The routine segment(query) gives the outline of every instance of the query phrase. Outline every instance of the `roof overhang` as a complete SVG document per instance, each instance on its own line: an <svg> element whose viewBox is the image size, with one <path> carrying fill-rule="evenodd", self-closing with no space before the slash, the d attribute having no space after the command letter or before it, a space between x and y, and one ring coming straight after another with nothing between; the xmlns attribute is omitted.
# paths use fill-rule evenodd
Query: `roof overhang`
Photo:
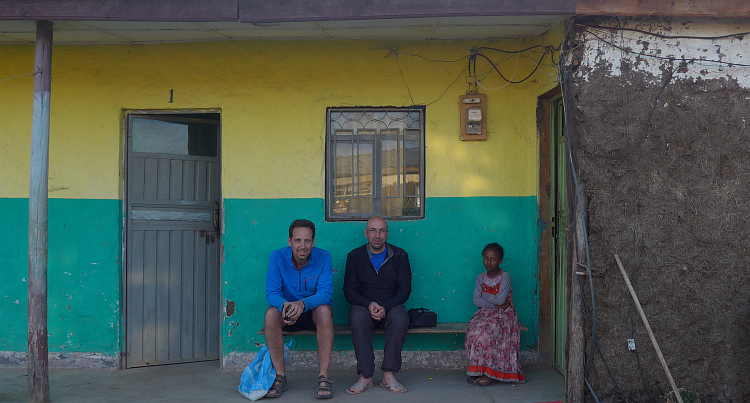
<svg viewBox="0 0 750 403"><path fill-rule="evenodd" d="M0 4L0 44L33 43L35 36L37 20L48 20L54 23L54 42L59 44L152 43L263 39L366 39L445 40L534 37L561 23L575 14L575 0L295 0L273 1L249 0L57 0L53 2L40 2L36 0L3 0Z"/></svg>

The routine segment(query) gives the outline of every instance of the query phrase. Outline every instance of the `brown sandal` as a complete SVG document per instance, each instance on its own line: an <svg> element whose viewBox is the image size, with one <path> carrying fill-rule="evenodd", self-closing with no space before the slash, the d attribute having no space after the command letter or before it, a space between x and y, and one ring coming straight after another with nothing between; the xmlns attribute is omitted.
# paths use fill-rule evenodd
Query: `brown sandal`
<svg viewBox="0 0 750 403"><path fill-rule="evenodd" d="M332 386L333 381L329 378L325 377L324 375L320 375L318 381L318 385L315 397L318 399L329 399L333 397L333 393ZM321 394L321 392L329 392L326 394Z"/></svg>
<svg viewBox="0 0 750 403"><path fill-rule="evenodd" d="M483 387L487 386L492 383L492 379L488 377L482 380L483 376L472 377L474 376L467 378L467 382L473 384L477 386Z"/></svg>
<svg viewBox="0 0 750 403"><path fill-rule="evenodd" d="M277 375L271 387L264 397L267 398L276 398L280 397L283 392L287 389L287 381L286 376L282 375Z"/></svg>

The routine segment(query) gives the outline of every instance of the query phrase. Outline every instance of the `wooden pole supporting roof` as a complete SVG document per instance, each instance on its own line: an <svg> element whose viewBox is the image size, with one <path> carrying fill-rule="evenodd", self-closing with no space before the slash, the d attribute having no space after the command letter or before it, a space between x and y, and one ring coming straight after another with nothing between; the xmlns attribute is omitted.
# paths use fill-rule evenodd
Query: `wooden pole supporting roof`
<svg viewBox="0 0 750 403"><path fill-rule="evenodd" d="M48 362L47 311L48 199L49 137L52 39L52 23L45 21L37 21L36 43L31 156L30 177L29 216L28 321L27 326L28 348L28 388L29 402L50 402Z"/></svg>

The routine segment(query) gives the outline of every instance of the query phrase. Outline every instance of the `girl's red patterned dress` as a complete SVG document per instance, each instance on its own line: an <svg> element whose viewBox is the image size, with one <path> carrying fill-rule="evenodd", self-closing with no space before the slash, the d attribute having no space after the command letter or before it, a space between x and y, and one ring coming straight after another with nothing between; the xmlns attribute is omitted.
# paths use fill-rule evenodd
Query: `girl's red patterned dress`
<svg viewBox="0 0 750 403"><path fill-rule="evenodd" d="M466 351L469 363L467 375L474 376L480 376L485 375L496 380L508 382L524 382L525 379L519 362L520 340L520 327L516 311L513 305L511 291L502 306L479 308L471 319L467 330L465 342ZM501 284L491 285L482 284L483 293L497 294Z"/></svg>

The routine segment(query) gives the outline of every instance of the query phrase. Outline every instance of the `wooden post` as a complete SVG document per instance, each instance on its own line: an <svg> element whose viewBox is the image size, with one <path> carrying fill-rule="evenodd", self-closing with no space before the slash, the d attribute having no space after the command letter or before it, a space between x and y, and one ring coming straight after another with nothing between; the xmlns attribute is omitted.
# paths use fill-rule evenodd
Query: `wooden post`
<svg viewBox="0 0 750 403"><path fill-rule="evenodd" d="M51 81L52 23L47 21L37 21L35 64L33 114L31 146L29 214L28 322L27 326L28 348L28 392L29 402L49 403L50 399L48 364L47 313L47 284L48 184L49 148L50 95Z"/></svg>
<svg viewBox="0 0 750 403"><path fill-rule="evenodd" d="M576 198L574 213L577 244L579 248L573 248L569 278L569 298L568 343L566 389L566 401L570 403L582 403L584 399L584 386L585 376L584 372L585 362L585 345L583 327L583 296L579 287L577 271L581 260L581 248L585 248L585 244L583 220L581 216L578 199Z"/></svg>

